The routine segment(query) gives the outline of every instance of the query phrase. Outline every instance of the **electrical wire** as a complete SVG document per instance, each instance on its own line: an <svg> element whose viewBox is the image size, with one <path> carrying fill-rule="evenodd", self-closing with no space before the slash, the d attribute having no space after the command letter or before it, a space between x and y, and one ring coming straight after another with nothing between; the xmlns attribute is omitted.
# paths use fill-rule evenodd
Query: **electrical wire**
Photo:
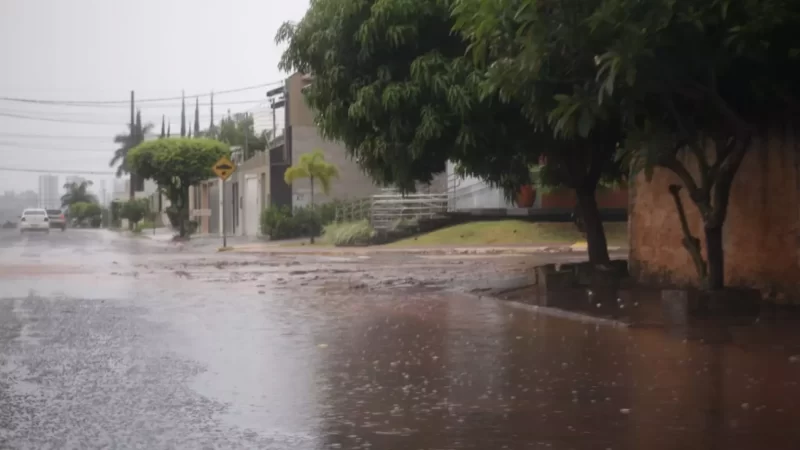
<svg viewBox="0 0 800 450"><path fill-rule="evenodd" d="M4 141L0 140L0 151L15 151L19 150L30 151L39 151L62 152L66 153L71 152L92 152L109 154L113 155L115 150L113 148L109 149L93 149L69 147L49 148L45 148L40 146L27 144L28 143L19 143L8 141Z"/></svg>
<svg viewBox="0 0 800 450"><path fill-rule="evenodd" d="M17 133L0 133L0 139L5 138L39 139L55 139L59 140L66 139L95 140L103 140L110 141L113 137L105 136L72 135L48 135Z"/></svg>
<svg viewBox="0 0 800 450"><path fill-rule="evenodd" d="M38 106L50 107L79 108L99 108L104 110L111 109L116 109L125 110L129 109L130 104L48 104L35 104ZM267 106L265 98L255 100L223 101L214 101L213 106L228 106L232 105L263 104ZM180 102L175 102L170 99L170 103L150 102L147 104L147 108L179 108L182 106ZM197 106L204 107L209 107L213 104L210 102L200 102ZM187 109L194 106L195 102L186 102ZM51 110L47 113L57 113ZM62 111L66 113L70 111ZM3 101L1 97L0 101Z"/></svg>
<svg viewBox="0 0 800 450"><path fill-rule="evenodd" d="M52 100L10 97L0 96L0 100L24 103L72 106L87 105L129 104L131 99L119 100L102 100L98 101L90 100ZM281 80L272 82L232 89L199 94L186 95L170 97L135 99L135 104L180 100L187 98L196 98L230 94L240 92L272 86L285 83Z"/></svg>
<svg viewBox="0 0 800 450"><path fill-rule="evenodd" d="M0 167L0 171L24 172L31 173L44 173L67 174L96 175L116 175L116 171L96 171L78 170L56 169L42 169L24 168L20 168Z"/></svg>

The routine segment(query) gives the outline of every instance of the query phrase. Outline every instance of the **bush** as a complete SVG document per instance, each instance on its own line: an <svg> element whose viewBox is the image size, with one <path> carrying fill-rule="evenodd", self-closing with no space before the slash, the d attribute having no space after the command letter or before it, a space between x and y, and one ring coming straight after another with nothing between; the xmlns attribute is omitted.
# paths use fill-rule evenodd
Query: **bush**
<svg viewBox="0 0 800 450"><path fill-rule="evenodd" d="M134 199L122 203L120 207L120 217L129 220L131 223L136 224L140 222L145 216L149 214L149 201L146 199Z"/></svg>
<svg viewBox="0 0 800 450"><path fill-rule="evenodd" d="M376 232L366 219L358 222L333 223L325 226L323 236L324 241L335 246L361 246L371 244L376 235Z"/></svg>
<svg viewBox="0 0 800 450"><path fill-rule="evenodd" d="M336 203L328 203L314 207L300 207L293 210L286 206L280 207L272 206L262 211L261 218L261 233L273 240L287 239L313 236L319 236L324 226L332 222L335 217Z"/></svg>

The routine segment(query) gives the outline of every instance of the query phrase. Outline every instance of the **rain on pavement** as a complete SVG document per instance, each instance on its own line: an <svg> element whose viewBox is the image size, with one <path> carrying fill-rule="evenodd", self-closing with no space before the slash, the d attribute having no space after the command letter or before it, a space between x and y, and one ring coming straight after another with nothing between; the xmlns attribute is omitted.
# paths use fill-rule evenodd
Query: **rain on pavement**
<svg viewBox="0 0 800 450"><path fill-rule="evenodd" d="M482 257L369 256L337 257L216 253L188 245L181 247L94 230L70 230L41 235L0 234L0 449L145 448L377 449L800 449L800 387L800 358L792 356L797 334L774 325L725 328L706 340L687 340L659 330L614 327L597 321L565 319L518 304L463 294L447 287L527 271L531 265L564 257L553 255Z"/></svg>

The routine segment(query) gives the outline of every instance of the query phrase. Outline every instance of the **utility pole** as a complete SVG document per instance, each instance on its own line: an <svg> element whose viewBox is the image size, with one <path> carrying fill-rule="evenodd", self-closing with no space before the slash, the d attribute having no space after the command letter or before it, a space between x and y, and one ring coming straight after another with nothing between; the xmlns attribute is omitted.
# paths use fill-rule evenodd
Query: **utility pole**
<svg viewBox="0 0 800 450"><path fill-rule="evenodd" d="M248 139L250 130L249 117L249 113L246 112L245 115L244 122L246 126L244 132L244 160L246 161L247 160L249 156L249 152Z"/></svg>
<svg viewBox="0 0 800 450"><path fill-rule="evenodd" d="M131 139L135 139L136 130L135 119L135 94L133 90L131 90L130 95L130 129L129 131ZM136 182L134 174L129 172L129 199L134 201L135 195L135 187Z"/></svg>

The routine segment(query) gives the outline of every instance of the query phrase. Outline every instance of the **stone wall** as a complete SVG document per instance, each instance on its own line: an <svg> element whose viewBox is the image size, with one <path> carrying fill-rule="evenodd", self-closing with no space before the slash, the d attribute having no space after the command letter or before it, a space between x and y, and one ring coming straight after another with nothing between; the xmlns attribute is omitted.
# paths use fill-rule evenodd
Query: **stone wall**
<svg viewBox="0 0 800 450"><path fill-rule="evenodd" d="M797 295L800 291L800 195L800 156L797 139L792 130L772 131L769 136L755 143L745 158L733 184L723 241L726 260L725 275L728 285L757 287L763 290ZM682 235L674 201L667 189L670 184L681 184L671 172L657 169L651 182L647 182L643 174L639 175L630 189L629 227L630 231L630 267L632 275L642 281L683 285L697 285L697 275L688 253L681 245ZM702 225L698 210L682 189L682 195L692 233L704 240ZM694 167L696 160L687 160L687 166Z"/></svg>

